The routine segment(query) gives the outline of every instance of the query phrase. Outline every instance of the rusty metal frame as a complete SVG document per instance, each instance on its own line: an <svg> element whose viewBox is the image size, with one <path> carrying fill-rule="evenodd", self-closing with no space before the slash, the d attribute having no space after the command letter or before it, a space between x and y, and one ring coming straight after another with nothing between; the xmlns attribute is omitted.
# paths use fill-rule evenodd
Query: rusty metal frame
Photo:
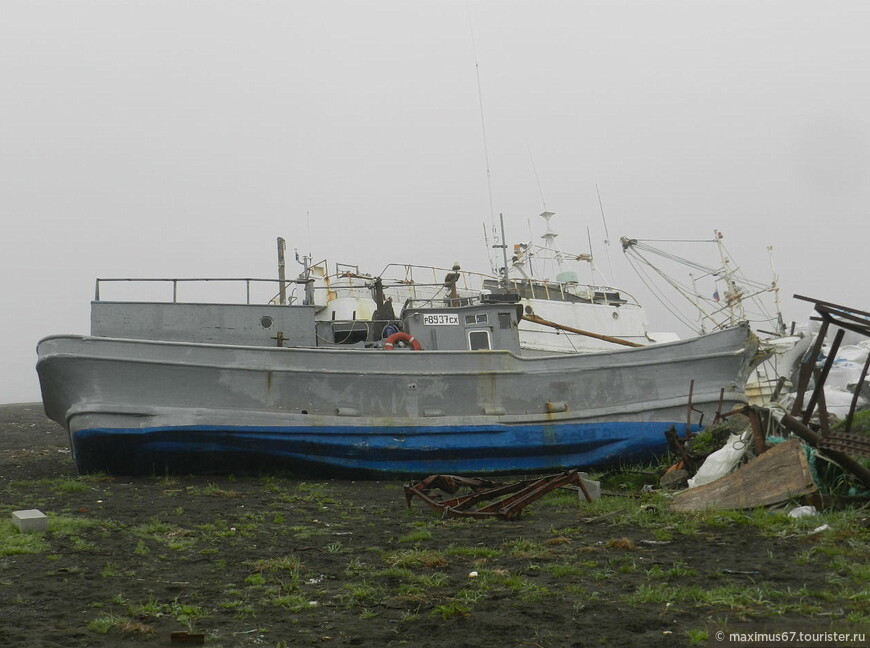
<svg viewBox="0 0 870 648"><path fill-rule="evenodd" d="M790 415L796 417L802 412L803 396L830 325L840 328L832 345L830 352L807 407L800 419L804 426L809 422L816 404L820 400L823 432L828 432L825 428L827 423L824 408L823 387L831 364L842 339L844 329L870 337L870 313L849 307L795 294L794 298L812 303L822 322L812 353L807 357L800 370L800 379L797 387L796 398ZM857 386L846 420L845 431L850 432L858 399L858 394L866 377L870 360L869 358L862 372L862 379Z"/></svg>
<svg viewBox="0 0 870 648"><path fill-rule="evenodd" d="M440 511L447 517L460 517L513 519L519 516L523 508L555 489L571 484L577 485L588 503L593 501L577 470L573 469L561 473L509 483L496 482L485 479L464 477L452 475L432 475L414 484L407 484L404 489L406 501L409 509L414 497L418 497L433 509ZM456 494L461 488L468 488L472 490L469 494L443 499L436 499L430 492L436 488L450 495ZM478 508L473 508L479 503L495 500Z"/></svg>
<svg viewBox="0 0 870 648"><path fill-rule="evenodd" d="M819 409L820 421L826 421L826 406L824 402L824 385L838 353L845 331L841 329L836 333L823 367L820 372L813 370L812 374L815 380L815 388L803 414L802 421L805 425L809 422L818 403Z"/></svg>
<svg viewBox="0 0 870 648"><path fill-rule="evenodd" d="M847 435L851 432L851 428L857 406L857 402L870 369L870 353L864 364L851 401L849 415L845 425L844 431Z"/></svg>

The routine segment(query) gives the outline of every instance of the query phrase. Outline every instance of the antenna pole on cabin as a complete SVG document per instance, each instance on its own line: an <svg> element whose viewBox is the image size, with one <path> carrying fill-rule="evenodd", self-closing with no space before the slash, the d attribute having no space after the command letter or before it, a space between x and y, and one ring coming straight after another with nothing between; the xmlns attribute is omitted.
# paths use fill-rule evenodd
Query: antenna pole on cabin
<svg viewBox="0 0 870 648"><path fill-rule="evenodd" d="M279 289L279 303L282 305L286 305L286 287L285 264L284 254L286 246L285 240L281 237L277 237L278 263Z"/></svg>
<svg viewBox="0 0 870 648"><path fill-rule="evenodd" d="M501 235L501 244L491 246L494 248L501 248L503 253L503 270L501 280L501 285L504 292L507 292L508 288L508 273L507 250L507 246L505 238L503 215L501 212L499 215Z"/></svg>

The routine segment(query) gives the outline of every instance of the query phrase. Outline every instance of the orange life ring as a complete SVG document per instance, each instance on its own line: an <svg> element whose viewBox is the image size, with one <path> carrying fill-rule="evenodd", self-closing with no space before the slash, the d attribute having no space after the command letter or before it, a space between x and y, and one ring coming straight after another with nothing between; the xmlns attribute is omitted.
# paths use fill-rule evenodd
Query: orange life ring
<svg viewBox="0 0 870 648"><path fill-rule="evenodd" d="M398 332L389 336L384 343L384 350L394 350L394 345L398 342L405 342L410 345L411 349L416 350L422 350L422 347L418 340L412 336L404 332Z"/></svg>

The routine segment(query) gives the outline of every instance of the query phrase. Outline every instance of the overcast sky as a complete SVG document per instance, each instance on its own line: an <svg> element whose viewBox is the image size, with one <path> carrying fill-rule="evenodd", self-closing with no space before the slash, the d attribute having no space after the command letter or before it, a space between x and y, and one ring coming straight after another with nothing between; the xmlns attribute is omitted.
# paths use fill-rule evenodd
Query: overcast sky
<svg viewBox="0 0 870 648"><path fill-rule="evenodd" d="M605 221L610 238L711 238L713 228L724 231L729 248L748 273L770 280L767 245L773 245L788 318L805 322L810 307L791 298L795 292L870 310L866 255L870 236L870 2L710 1L455 0L251 1L0 0L0 206L5 303L0 326L0 402L39 400L35 347L41 337L56 333L87 333L96 276L276 276L275 237L284 236L289 247L376 272L388 261L489 268L482 226L503 212L510 240L528 237L529 221L545 208L555 212L562 249L588 252L587 227L597 260L613 281L646 302L649 298L617 245L603 246ZM674 329L663 308L649 302L649 320L654 331ZM607 221L602 220L595 185L600 191Z"/></svg>

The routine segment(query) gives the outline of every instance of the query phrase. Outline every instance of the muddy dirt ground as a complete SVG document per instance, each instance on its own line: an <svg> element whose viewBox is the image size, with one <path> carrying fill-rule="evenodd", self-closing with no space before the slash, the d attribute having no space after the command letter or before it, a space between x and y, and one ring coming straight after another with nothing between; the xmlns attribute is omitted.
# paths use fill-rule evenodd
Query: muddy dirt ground
<svg viewBox="0 0 870 648"><path fill-rule="evenodd" d="M601 505L591 510L571 493L555 494L527 508L518 520L446 520L419 503L407 508L401 482L300 481L287 476L233 476L76 477L64 430L44 417L40 404L0 405L0 645L18 648L184 645L178 631L209 646L391 646L514 647L735 645L704 638L705 628L745 623L793 629L809 622L818 630L849 614L868 615L866 598L853 604L812 594L830 590L830 579L849 579L833 560L812 559L813 538L803 533L764 534L753 526L728 522L683 534L679 521L659 524L643 499L627 500L638 509L607 518ZM49 516L48 532L20 535L10 519L12 511L37 508ZM720 600L678 593L714 590L729 593Z"/></svg>

